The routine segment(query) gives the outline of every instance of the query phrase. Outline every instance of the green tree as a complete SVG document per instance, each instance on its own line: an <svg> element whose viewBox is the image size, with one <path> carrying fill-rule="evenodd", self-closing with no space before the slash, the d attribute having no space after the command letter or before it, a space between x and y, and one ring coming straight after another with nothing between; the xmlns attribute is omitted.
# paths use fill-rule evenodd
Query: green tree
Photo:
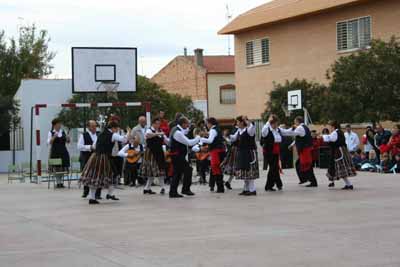
<svg viewBox="0 0 400 267"><path fill-rule="evenodd" d="M151 102L153 115L157 115L157 112L161 110L165 111L168 118L172 119L176 112L182 112L186 114L192 119L196 121L202 118L203 114L199 110L195 109L190 98L174 94L170 94L166 91L161 89L157 84L153 83L147 78L142 76L138 76L138 90L134 93L118 93L117 95L111 96L104 93L96 94L89 94L85 95L79 94L74 95L69 101L69 103L96 102L113 102L117 101L132 102ZM124 128L128 126L131 127L137 124L137 117L145 112L144 108L130 107L112 107L108 108L103 108L89 109L85 108L79 109L73 109L65 108L59 113L59 117L68 128L84 127L85 119L97 119L100 114L103 115L115 114L121 117L121 126Z"/></svg>
<svg viewBox="0 0 400 267"><path fill-rule="evenodd" d="M378 40L373 41L370 48L348 56L342 57L335 62L327 73L327 77L331 80L330 89L330 104L329 109L333 118L343 122L378 122L382 120L389 120L398 121L400 117L398 106L400 102L400 42L393 36L389 42Z"/></svg>
<svg viewBox="0 0 400 267"><path fill-rule="evenodd" d="M35 25L20 28L18 39L12 38L7 40L4 31L0 31L0 106L1 113L0 116L0 134L9 130L10 124L14 124L19 121L17 116L19 108L18 102L13 99L14 96L20 85L22 79L32 78L39 79L51 74L52 66L50 63L56 54L48 51L48 44L50 40L48 36L47 31L43 30L38 31Z"/></svg>
<svg viewBox="0 0 400 267"><path fill-rule="evenodd" d="M328 88L324 85L319 84L315 82L310 82L306 80L300 80L296 79L292 81L287 81L283 84L278 84L274 83L274 88L269 94L267 103L266 104L266 109L262 115L263 120L266 121L270 114L276 114L280 118L282 123L291 124L295 116L301 115L305 114L302 110L290 112L290 115L286 112L288 105L287 97L288 91L301 90L303 98L303 105L309 112L314 123L323 122L327 120L327 110L326 101L329 96Z"/></svg>

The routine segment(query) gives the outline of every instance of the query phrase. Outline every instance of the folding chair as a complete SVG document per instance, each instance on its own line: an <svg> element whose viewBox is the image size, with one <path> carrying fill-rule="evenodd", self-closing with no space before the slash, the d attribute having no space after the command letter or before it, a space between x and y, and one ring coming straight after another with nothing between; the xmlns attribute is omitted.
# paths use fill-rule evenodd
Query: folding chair
<svg viewBox="0 0 400 267"><path fill-rule="evenodd" d="M69 176L69 188L72 181L78 181L81 173L79 157L77 156L73 156L75 157L71 157L70 175Z"/></svg>

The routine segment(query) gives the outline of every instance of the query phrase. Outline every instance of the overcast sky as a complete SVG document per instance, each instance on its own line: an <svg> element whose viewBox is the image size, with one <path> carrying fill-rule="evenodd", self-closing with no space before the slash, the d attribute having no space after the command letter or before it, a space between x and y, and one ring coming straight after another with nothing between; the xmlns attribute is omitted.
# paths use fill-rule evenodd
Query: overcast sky
<svg viewBox="0 0 400 267"><path fill-rule="evenodd" d="M139 58L138 69L139 74L144 74L149 77L153 75L177 55L183 54L183 48L187 47L190 53L196 48L204 48L206 55L228 54L228 46L227 37L217 35L217 31L226 24L226 4L234 17L252 8L264 3L269 0L161 0L52 0L0 0L0 30L5 30L7 36L16 36L19 25L35 23L39 28L48 30L51 38L50 49L56 52L57 56L53 62L54 68L52 78L71 78L71 70L70 47L75 46L119 46L138 47Z"/></svg>

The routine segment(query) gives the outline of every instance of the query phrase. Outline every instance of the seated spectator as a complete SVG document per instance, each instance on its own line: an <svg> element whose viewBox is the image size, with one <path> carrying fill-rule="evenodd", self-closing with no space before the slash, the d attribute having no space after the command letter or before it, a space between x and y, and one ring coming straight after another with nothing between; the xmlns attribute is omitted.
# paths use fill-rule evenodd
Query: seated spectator
<svg viewBox="0 0 400 267"><path fill-rule="evenodd" d="M394 158L393 165L394 163L394 169L396 173L400 173L400 154L397 154Z"/></svg>
<svg viewBox="0 0 400 267"><path fill-rule="evenodd" d="M357 149L352 155L352 159L354 166L358 169L362 168L361 167L361 165L360 165L362 162L363 161L361 157L361 153L362 153L361 149Z"/></svg>
<svg viewBox="0 0 400 267"><path fill-rule="evenodd" d="M391 132L387 130L385 130L383 126L381 124L377 124L376 129L375 142L375 146L379 149L383 148L388 144L391 137ZM381 155L377 155L378 159L380 156ZM379 150L375 152L379 153Z"/></svg>
<svg viewBox="0 0 400 267"><path fill-rule="evenodd" d="M363 171L367 171L376 172L378 169L380 165L380 162L374 150L371 150L369 154L369 160L362 163L360 170Z"/></svg>
<svg viewBox="0 0 400 267"><path fill-rule="evenodd" d="M391 160L388 152L383 152L381 156L381 161L380 168L381 166L381 171L385 173L390 173L393 166L393 164Z"/></svg>
<svg viewBox="0 0 400 267"><path fill-rule="evenodd" d="M392 130L392 135L390 139L388 144L388 148L390 151L390 152L392 159L394 159L396 155L400 154L400 125L395 125L395 126Z"/></svg>

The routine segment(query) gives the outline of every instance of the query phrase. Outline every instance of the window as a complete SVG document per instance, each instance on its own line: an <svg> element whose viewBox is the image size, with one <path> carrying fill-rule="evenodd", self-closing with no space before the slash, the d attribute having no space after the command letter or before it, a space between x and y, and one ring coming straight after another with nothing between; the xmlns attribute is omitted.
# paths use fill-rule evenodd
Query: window
<svg viewBox="0 0 400 267"><path fill-rule="evenodd" d="M220 104L236 104L236 94L235 85L231 84L227 84L229 85L224 85L220 87Z"/></svg>
<svg viewBox="0 0 400 267"><path fill-rule="evenodd" d="M371 17L362 17L364 18L355 19L341 22L337 23L337 50L342 51L355 49L366 48L370 45L371 41Z"/></svg>
<svg viewBox="0 0 400 267"><path fill-rule="evenodd" d="M268 64L270 61L270 45L268 37L263 39L259 39L250 41L246 43L246 62L247 66L259 65L264 64Z"/></svg>

